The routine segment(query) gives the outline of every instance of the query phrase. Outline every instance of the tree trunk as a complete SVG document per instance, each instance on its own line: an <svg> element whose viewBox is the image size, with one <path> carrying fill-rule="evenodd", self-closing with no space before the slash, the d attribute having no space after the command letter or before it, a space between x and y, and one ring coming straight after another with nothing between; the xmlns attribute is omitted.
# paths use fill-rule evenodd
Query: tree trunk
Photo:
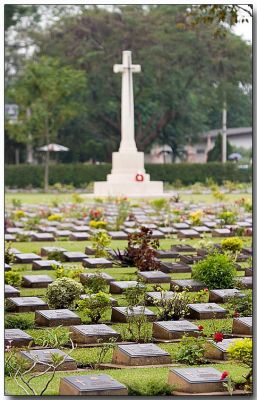
<svg viewBox="0 0 257 400"><path fill-rule="evenodd" d="M47 150L45 154L45 164L44 183L44 191L47 192L48 192L49 184L49 162L50 156L48 147L49 143L49 132L48 117L46 117L45 120L45 135Z"/></svg>
<svg viewBox="0 0 257 400"><path fill-rule="evenodd" d="M226 101L225 99L223 103L222 118L222 163L226 163L227 159L227 106Z"/></svg>
<svg viewBox="0 0 257 400"><path fill-rule="evenodd" d="M21 149L17 148L15 150L15 163L17 166L20 162L19 163L20 157L20 150Z"/></svg>

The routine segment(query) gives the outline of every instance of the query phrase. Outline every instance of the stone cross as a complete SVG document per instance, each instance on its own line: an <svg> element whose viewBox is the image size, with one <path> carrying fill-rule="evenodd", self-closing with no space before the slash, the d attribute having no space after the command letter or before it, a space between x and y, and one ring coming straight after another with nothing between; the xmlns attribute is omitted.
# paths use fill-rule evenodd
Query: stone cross
<svg viewBox="0 0 257 400"><path fill-rule="evenodd" d="M113 69L114 73L122 73L122 82L121 105L121 141L119 151L121 153L126 153L137 152L134 134L134 109L133 86L133 82L132 73L137 73L141 72L141 65L132 65L132 60L131 51L123 51L122 64L114 64Z"/></svg>

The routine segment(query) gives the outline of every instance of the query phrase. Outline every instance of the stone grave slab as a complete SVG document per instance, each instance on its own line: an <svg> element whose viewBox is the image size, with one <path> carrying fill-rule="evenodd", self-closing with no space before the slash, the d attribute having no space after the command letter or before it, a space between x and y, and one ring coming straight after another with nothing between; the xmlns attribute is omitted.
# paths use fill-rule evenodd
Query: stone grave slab
<svg viewBox="0 0 257 400"><path fill-rule="evenodd" d="M54 252L59 253L63 253L67 251L65 248L61 247L45 246L47 247L42 247L40 252L41 256L48 256L49 254Z"/></svg>
<svg viewBox="0 0 257 400"><path fill-rule="evenodd" d="M114 306L118 306L118 302L116 298L110 297L109 297L111 305ZM88 294L82 294L81 296L80 294L80 299L84 299L90 297L90 295Z"/></svg>
<svg viewBox="0 0 257 400"><path fill-rule="evenodd" d="M111 320L113 322L127 322L128 318L134 315L138 315L143 313L146 317L148 321L152 321L156 320L156 316L154 312L146 308L141 306L136 306L138 307L127 308L129 307L112 307L112 311Z"/></svg>
<svg viewBox="0 0 257 400"><path fill-rule="evenodd" d="M24 287L29 288L47 288L49 284L53 282L53 280L50 276L46 275L25 275L22 277L22 281L21 285Z"/></svg>
<svg viewBox="0 0 257 400"><path fill-rule="evenodd" d="M28 346L30 342L33 342L33 338L25 332L19 329L5 329L4 333L5 335L4 342L5 340L5 346L7 345L11 345L11 347L21 347Z"/></svg>
<svg viewBox="0 0 257 400"><path fill-rule="evenodd" d="M23 233L23 230L21 228L15 227L10 227L6 229L6 233L9 234L19 234Z"/></svg>
<svg viewBox="0 0 257 400"><path fill-rule="evenodd" d="M200 233L193 229L180 229L179 231L178 229L177 236L179 238L187 238L191 239L194 238L198 238L200 237Z"/></svg>
<svg viewBox="0 0 257 400"><path fill-rule="evenodd" d="M73 232L69 235L69 239L73 241L81 241L90 240L91 236L89 233L85 232Z"/></svg>
<svg viewBox="0 0 257 400"><path fill-rule="evenodd" d="M238 283L246 289L252 289L252 276L243 276L245 277L241 277L237 278Z"/></svg>
<svg viewBox="0 0 257 400"><path fill-rule="evenodd" d="M253 276L253 268L249 267L250 268L245 268L245 277L248 277Z"/></svg>
<svg viewBox="0 0 257 400"><path fill-rule="evenodd" d="M189 304L188 306L189 310L189 318L192 319L201 319L199 320L206 319L214 319L225 318L228 311L225 309L214 303L197 303L193 304Z"/></svg>
<svg viewBox="0 0 257 400"><path fill-rule="evenodd" d="M217 222L213 221L204 221L203 224L207 227L211 229L216 228L217 224Z"/></svg>
<svg viewBox="0 0 257 400"><path fill-rule="evenodd" d="M206 342L206 344L205 357L209 359L222 360L226 360L228 359L227 354L227 350L230 344L232 344L236 339L224 339L220 342L216 343L215 341L211 340Z"/></svg>
<svg viewBox="0 0 257 400"><path fill-rule="evenodd" d="M170 276L165 273L161 271L153 270L155 271L144 271L138 272L138 277L139 277L146 283L170 283Z"/></svg>
<svg viewBox="0 0 257 400"><path fill-rule="evenodd" d="M177 231L174 227L159 227L159 231L165 234L166 235L174 234L178 232Z"/></svg>
<svg viewBox="0 0 257 400"><path fill-rule="evenodd" d="M186 368L172 368L169 372L168 379L168 383L177 387L177 392L190 393L206 393L221 392L226 391L222 383L227 381L227 379L221 380L222 373L216 369L211 367Z"/></svg>
<svg viewBox="0 0 257 400"><path fill-rule="evenodd" d="M121 396L128 395L128 390L125 385L122 384L110 376L103 374L97 375L84 375L74 376L76 375L65 377L60 379L59 395L68 395L72 396L76 395L87 396Z"/></svg>
<svg viewBox="0 0 257 400"><path fill-rule="evenodd" d="M14 297L20 297L20 291L14 287L10 285L5 284L5 288L4 290L5 294L5 298Z"/></svg>
<svg viewBox="0 0 257 400"><path fill-rule="evenodd" d="M89 278L99 275L96 273L83 273L81 274L80 275L80 281L82 284L86 284L88 279ZM103 272L102 272L98 274L109 284L114 281L114 278L108 274Z"/></svg>
<svg viewBox="0 0 257 400"><path fill-rule="evenodd" d="M226 302L232 297L242 297L246 296L237 289L218 289L216 290L210 290L209 293L209 302L221 303L225 303Z"/></svg>
<svg viewBox="0 0 257 400"><path fill-rule="evenodd" d="M21 251L17 249L12 247L11 249L10 247L10 253L16 255L16 254L20 254L21 252Z"/></svg>
<svg viewBox="0 0 257 400"><path fill-rule="evenodd" d="M13 234L5 234L4 237L5 241L8 242L16 242L16 236Z"/></svg>
<svg viewBox="0 0 257 400"><path fill-rule="evenodd" d="M138 285L138 282L136 281L112 281L110 284L110 293L113 294L121 294L127 289L131 287L134 287Z"/></svg>
<svg viewBox="0 0 257 400"><path fill-rule="evenodd" d="M111 261L104 258L86 258L82 260L82 265L87 268L110 268L112 267L112 263Z"/></svg>
<svg viewBox="0 0 257 400"><path fill-rule="evenodd" d="M110 236L112 240L127 240L128 238L128 234L126 232L120 231L108 231L108 235Z"/></svg>
<svg viewBox="0 0 257 400"><path fill-rule="evenodd" d="M236 261L239 262L246 262L249 258L249 256L245 254L241 254L243 253L239 254L238 254L236 258Z"/></svg>
<svg viewBox="0 0 257 400"><path fill-rule="evenodd" d="M68 238L70 236L71 232L70 230L62 229L62 230L60 229L58 230L56 230L55 235L56 238Z"/></svg>
<svg viewBox="0 0 257 400"><path fill-rule="evenodd" d="M201 282L197 281L193 279L183 279L179 280L171 280L170 287L171 290L174 290L174 286L178 286L178 291L182 291L184 289L182 288L186 288L191 292L196 292L201 290L205 288L205 285Z"/></svg>
<svg viewBox="0 0 257 400"><path fill-rule="evenodd" d="M4 266L4 270L5 272L10 271L11 271L11 266L9 264L5 263Z"/></svg>
<svg viewBox="0 0 257 400"><path fill-rule="evenodd" d="M61 264L60 262L53 260L34 260L32 264L32 270L53 270L53 266L60 266Z"/></svg>
<svg viewBox="0 0 257 400"><path fill-rule="evenodd" d="M184 252L191 252L191 253L196 251L196 250L193 246L186 244L177 244L172 246L171 245L171 250L179 253Z"/></svg>
<svg viewBox="0 0 257 400"><path fill-rule="evenodd" d="M192 269L190 265L182 262L177 263L171 262L161 262L160 266L160 270L163 272L170 273L184 273L191 272Z"/></svg>
<svg viewBox="0 0 257 400"><path fill-rule="evenodd" d="M73 231L76 232L88 232L90 231L90 227L87 225L77 225L73 227Z"/></svg>
<svg viewBox="0 0 257 400"><path fill-rule="evenodd" d="M207 256L209 253L209 251L207 249L203 248L198 248L197 251L197 255L203 257Z"/></svg>
<svg viewBox="0 0 257 400"><path fill-rule="evenodd" d="M180 223L173 223L172 226L177 230L183 230L188 229L190 228L189 224L182 222Z"/></svg>
<svg viewBox="0 0 257 400"><path fill-rule="evenodd" d="M62 325L64 326L77 325L81 324L81 320L79 316L75 313L67 309L61 309L57 310L53 310L37 311L35 313L35 323L40 326L49 326L49 327Z"/></svg>
<svg viewBox="0 0 257 400"><path fill-rule="evenodd" d="M31 312L37 310L48 310L48 306L47 303L40 298L36 297L19 297L15 298L9 298L8 301L8 307L10 307L10 310L14 312Z"/></svg>
<svg viewBox="0 0 257 400"><path fill-rule="evenodd" d="M139 233L140 231L140 229L136 228L124 228L124 232L126 232L128 234Z"/></svg>
<svg viewBox="0 0 257 400"><path fill-rule="evenodd" d="M163 239L165 238L165 234L162 232L156 229L153 229L152 232L152 238L157 239Z"/></svg>
<svg viewBox="0 0 257 400"><path fill-rule="evenodd" d="M36 232L38 233L35 233L31 235L31 239L34 241L54 241L55 239L54 235L51 233L42 233Z"/></svg>
<svg viewBox="0 0 257 400"><path fill-rule="evenodd" d="M210 233L211 231L211 229L209 227L205 226L194 226L194 230L201 234L204 233Z"/></svg>
<svg viewBox="0 0 257 400"><path fill-rule="evenodd" d="M154 304L155 301L166 300L167 300L173 297L174 293L173 291L166 291L160 292L162 291L158 291L154 292L148 292L146 293L147 297L147 304L150 305Z"/></svg>
<svg viewBox="0 0 257 400"><path fill-rule="evenodd" d="M83 259L87 257L87 255L81 252L74 252L68 251L63 253L64 256L66 261L71 262L79 262L83 260Z"/></svg>
<svg viewBox="0 0 257 400"><path fill-rule="evenodd" d="M156 250L156 257L160 259L166 259L166 258L171 259L178 258L180 253L176 252L169 250Z"/></svg>
<svg viewBox="0 0 257 400"><path fill-rule="evenodd" d="M158 321L153 323L153 337L157 339L163 339L170 340L183 338L181 337L186 334L189 336L197 337L198 336L200 332L197 326L190 322L186 320L180 320L176 321Z"/></svg>
<svg viewBox="0 0 257 400"><path fill-rule="evenodd" d="M191 265L196 263L204 259L202 258L204 257L197 255L189 255L181 254L180 256L180 260L182 263L189 264Z"/></svg>
<svg viewBox="0 0 257 400"><path fill-rule="evenodd" d="M245 221L239 221L235 224L239 227L246 228L250 227L249 228L253 227L251 226L253 225L249 222Z"/></svg>
<svg viewBox="0 0 257 400"><path fill-rule="evenodd" d="M24 263L26 264L31 263L35 260L41 260L41 257L38 255L34 253L18 253L20 254L15 254L15 262L18 263Z"/></svg>
<svg viewBox="0 0 257 400"><path fill-rule="evenodd" d="M108 342L110 338L114 338L117 341L121 339L120 334L110 327L105 324L95 324L91 325L79 325L70 327L71 337L74 343L87 344L96 344L100 342L98 341L104 342Z"/></svg>
<svg viewBox="0 0 257 400"><path fill-rule="evenodd" d="M226 228L216 228L218 229L213 229L212 232L212 237L229 237L231 236L231 232L230 229Z"/></svg>
<svg viewBox="0 0 257 400"><path fill-rule="evenodd" d="M234 318L233 321L232 332L233 334L242 335L252 335L252 317L241 317L237 318Z"/></svg>
<svg viewBox="0 0 257 400"><path fill-rule="evenodd" d="M253 249L250 247L243 247L241 251L241 253L248 255L250 258L253 254Z"/></svg>
<svg viewBox="0 0 257 400"><path fill-rule="evenodd" d="M89 246L86 246L85 249L85 254L90 255L95 255L96 251L93 247Z"/></svg>
<svg viewBox="0 0 257 400"><path fill-rule="evenodd" d="M170 354L156 345L152 343L134 344L119 345L114 349L113 354L112 363L116 364L126 365L133 366L154 365L171 364L171 358Z"/></svg>
<svg viewBox="0 0 257 400"><path fill-rule="evenodd" d="M47 226L42 226L44 227L39 227L38 230L39 232L46 233L54 233L56 232L56 228L55 227Z"/></svg>
<svg viewBox="0 0 257 400"><path fill-rule="evenodd" d="M59 371L76 370L77 366L75 360L64 352L58 349L41 349L43 350L38 350L20 351L19 355L23 358L27 360L32 366L35 361L36 363L32 370L34 372L43 372L50 366L42 364L45 363L52 364L52 360L51 355L53 354L57 354L64 357L64 362L55 370Z"/></svg>

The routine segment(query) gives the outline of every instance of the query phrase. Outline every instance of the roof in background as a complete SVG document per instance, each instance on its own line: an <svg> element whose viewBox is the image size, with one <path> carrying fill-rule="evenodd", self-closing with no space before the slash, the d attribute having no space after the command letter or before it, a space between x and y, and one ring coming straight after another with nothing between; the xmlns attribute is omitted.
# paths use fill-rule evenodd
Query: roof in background
<svg viewBox="0 0 257 400"><path fill-rule="evenodd" d="M238 128L227 128L227 136L234 136L251 134L252 136L252 127L240 127ZM222 129L214 129L216 130L211 130L203 133L203 137L206 138L210 135L211 137L212 138L217 136L219 134L217 133L222 133Z"/></svg>

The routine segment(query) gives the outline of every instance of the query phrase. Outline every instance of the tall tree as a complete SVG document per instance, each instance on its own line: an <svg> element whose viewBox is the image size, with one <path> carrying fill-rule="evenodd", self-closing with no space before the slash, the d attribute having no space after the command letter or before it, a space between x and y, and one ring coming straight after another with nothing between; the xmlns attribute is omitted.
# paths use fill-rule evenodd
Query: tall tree
<svg viewBox="0 0 257 400"><path fill-rule="evenodd" d="M22 75L12 87L9 92L9 97L15 101L20 107L19 118L16 124L10 124L7 128L10 136L20 142L25 144L28 140L28 133L30 133L30 139L34 144L39 143L47 145L52 141L56 139L58 131L64 123L82 111L80 97L86 89L86 80L85 73L71 68L67 66L62 66L58 60L44 56L36 60L27 62ZM48 190L49 168L49 151L46 151L45 160L45 169L44 186L46 191ZM27 111L29 108L30 111L29 116Z"/></svg>

